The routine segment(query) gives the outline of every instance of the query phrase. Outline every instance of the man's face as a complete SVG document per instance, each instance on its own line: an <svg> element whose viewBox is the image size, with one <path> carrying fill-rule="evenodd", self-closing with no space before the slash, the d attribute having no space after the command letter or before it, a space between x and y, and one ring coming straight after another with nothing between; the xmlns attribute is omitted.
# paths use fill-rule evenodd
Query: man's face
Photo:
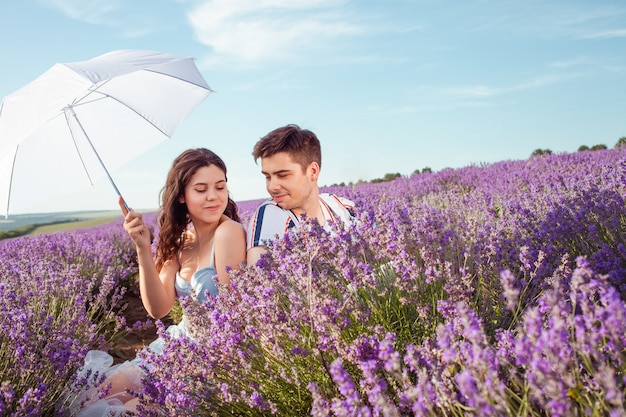
<svg viewBox="0 0 626 417"><path fill-rule="evenodd" d="M304 172L299 164L293 161L290 155L284 152L280 152L271 156L267 157L261 159L262 172L266 179L266 188L271 197L281 208L294 211L294 213L299 214L306 212L312 203L318 204L317 180L319 173L319 166L316 162L312 162Z"/></svg>

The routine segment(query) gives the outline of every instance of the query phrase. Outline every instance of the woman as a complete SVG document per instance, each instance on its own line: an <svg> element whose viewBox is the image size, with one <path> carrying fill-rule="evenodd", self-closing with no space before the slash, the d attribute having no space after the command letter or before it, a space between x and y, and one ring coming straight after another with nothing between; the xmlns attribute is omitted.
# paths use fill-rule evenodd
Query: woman
<svg viewBox="0 0 626 417"><path fill-rule="evenodd" d="M155 260L152 255L150 233L140 214L132 210L128 211L121 196L119 203L125 218L123 227L135 244L139 269L139 287L143 304L150 316L157 319L164 317L173 307L177 297L188 296L193 292L201 303L219 292L213 277L221 284L229 285L228 269L239 269L246 257L246 245L245 232L239 218L236 205L229 195L227 187L226 165L215 153L203 148L187 150L174 160L161 195L162 200L158 221L159 229ZM105 384L110 386L107 397L89 405L80 411L79 416L106 415L110 412L120 412L134 409L137 404L137 398L127 391L139 391L141 386L141 371L138 365L139 358L113 367L107 371L108 378ZM174 338L188 334L184 316L182 322L167 329ZM91 365L87 362L98 362L96 352L91 351L84 369L98 370L98 365ZM162 350L163 340L157 339L148 348L158 352Z"/></svg>

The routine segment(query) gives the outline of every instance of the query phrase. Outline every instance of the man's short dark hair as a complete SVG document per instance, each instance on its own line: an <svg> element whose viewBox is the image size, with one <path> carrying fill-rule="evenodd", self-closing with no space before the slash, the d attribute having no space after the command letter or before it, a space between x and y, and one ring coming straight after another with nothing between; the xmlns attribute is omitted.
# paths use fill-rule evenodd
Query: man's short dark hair
<svg viewBox="0 0 626 417"><path fill-rule="evenodd" d="M305 129L301 129L298 125L290 124L271 131L257 142L252 152L255 162L260 158L268 157L281 152L285 152L297 163L305 170L311 162L317 162L321 169L321 145L316 135L312 131Z"/></svg>

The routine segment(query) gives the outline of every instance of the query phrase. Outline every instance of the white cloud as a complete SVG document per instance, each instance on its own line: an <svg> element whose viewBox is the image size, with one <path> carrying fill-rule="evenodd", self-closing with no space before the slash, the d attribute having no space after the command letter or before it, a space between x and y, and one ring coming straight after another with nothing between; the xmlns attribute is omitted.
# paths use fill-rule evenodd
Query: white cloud
<svg viewBox="0 0 626 417"><path fill-rule="evenodd" d="M465 108L485 108L494 106L495 104L487 100L473 100L470 99L466 100L462 100L439 102L432 101L426 104L418 105L391 106L389 107L371 107L367 109L373 113L400 114L407 114L427 112L434 112L447 111Z"/></svg>
<svg viewBox="0 0 626 417"><path fill-rule="evenodd" d="M563 81L572 79L580 76L580 74L572 73L560 73L556 74L545 74L537 76L529 80L510 87L505 90L506 92L511 91L518 91L538 88L559 83Z"/></svg>
<svg viewBox="0 0 626 417"><path fill-rule="evenodd" d="M391 32L395 31L395 32L404 34L409 33L413 33L418 32L420 33L425 32L426 28L425 25L411 25L407 26L402 26L395 28L394 27L390 28Z"/></svg>
<svg viewBox="0 0 626 417"><path fill-rule="evenodd" d="M623 22L626 15L626 8L621 5L607 5L600 2L544 1L540 0L514 1L488 0L484 1L465 3L468 9L466 15L460 16L462 20L459 26L470 31L480 31L488 33L502 33L536 37L544 39L560 38L585 39L620 37L626 36ZM483 9L474 13L472 9ZM454 11L465 9L450 8ZM618 29L608 30L608 28L617 27ZM477 8L475 3L481 3Z"/></svg>
<svg viewBox="0 0 626 417"><path fill-rule="evenodd" d="M198 40L213 49L215 55L213 59L225 59L237 62L250 64L272 59L282 59L304 55L303 51L322 47L333 39L360 32L358 26L352 23L341 9L345 2L341 0L207 0L198 5L187 15Z"/></svg>
<svg viewBox="0 0 626 417"><path fill-rule="evenodd" d="M626 73L626 66L612 65L607 65L603 67L606 70L610 72L617 73Z"/></svg>
<svg viewBox="0 0 626 417"><path fill-rule="evenodd" d="M599 31L582 36L583 39L604 39L613 38L626 37L626 29L617 29L613 30Z"/></svg>
<svg viewBox="0 0 626 417"><path fill-rule="evenodd" d="M539 88L544 86L556 84L562 81L576 77L578 75L571 73L564 73L562 74L548 74L540 75L520 83L501 87L486 86L482 85L474 86L450 87L443 90L444 94L452 95L462 99L479 99L504 95L513 92Z"/></svg>
<svg viewBox="0 0 626 417"><path fill-rule="evenodd" d="M555 74L551 73L541 75L509 85L495 86L484 85L450 86L441 86L423 85L412 88L409 92L414 101L419 101L419 103L391 107L385 110L380 109L390 114L413 113L431 111L437 111L452 110L462 108L472 108L489 107L497 105L499 99L510 96L517 92L536 89L546 86L553 85L581 75L576 73L565 73Z"/></svg>
<svg viewBox="0 0 626 417"><path fill-rule="evenodd" d="M467 98L484 98L493 96L499 94L499 89L482 85L477 86L454 87L446 89L446 93Z"/></svg>
<svg viewBox="0 0 626 417"><path fill-rule="evenodd" d="M623 8L599 5L590 3L584 5L576 6L574 5L564 13L562 13L562 17L556 20L556 22L572 26L579 26L585 24L599 22L606 22L607 20L620 19L622 18L625 12ZM558 10L558 7L553 10Z"/></svg>
<svg viewBox="0 0 626 417"><path fill-rule="evenodd" d="M107 19L103 18L107 15L118 10L120 6L118 1L112 0L94 0L90 1L76 0L49 0L48 3L52 7L57 9L70 18L92 24L103 24Z"/></svg>
<svg viewBox="0 0 626 417"><path fill-rule="evenodd" d="M582 56L570 60L564 61L557 61L553 62L548 65L551 68L568 68L581 65L590 63L591 60L587 57Z"/></svg>
<svg viewBox="0 0 626 417"><path fill-rule="evenodd" d="M150 13L150 7L156 7L151 0L135 0L124 2L117 0L41 0L42 3L59 11L69 18L89 24L115 28L116 35L126 38L140 38L168 28L168 22L162 22L157 13ZM162 8L159 12L163 12Z"/></svg>

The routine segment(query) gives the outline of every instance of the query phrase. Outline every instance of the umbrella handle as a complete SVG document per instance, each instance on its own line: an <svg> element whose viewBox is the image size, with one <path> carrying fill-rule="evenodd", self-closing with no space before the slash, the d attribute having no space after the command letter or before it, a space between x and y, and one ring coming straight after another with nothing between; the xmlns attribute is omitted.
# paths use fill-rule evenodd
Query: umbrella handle
<svg viewBox="0 0 626 417"><path fill-rule="evenodd" d="M120 207L122 207L122 212L125 217L131 209L126 202L122 195L118 192L119 199L118 200Z"/></svg>

